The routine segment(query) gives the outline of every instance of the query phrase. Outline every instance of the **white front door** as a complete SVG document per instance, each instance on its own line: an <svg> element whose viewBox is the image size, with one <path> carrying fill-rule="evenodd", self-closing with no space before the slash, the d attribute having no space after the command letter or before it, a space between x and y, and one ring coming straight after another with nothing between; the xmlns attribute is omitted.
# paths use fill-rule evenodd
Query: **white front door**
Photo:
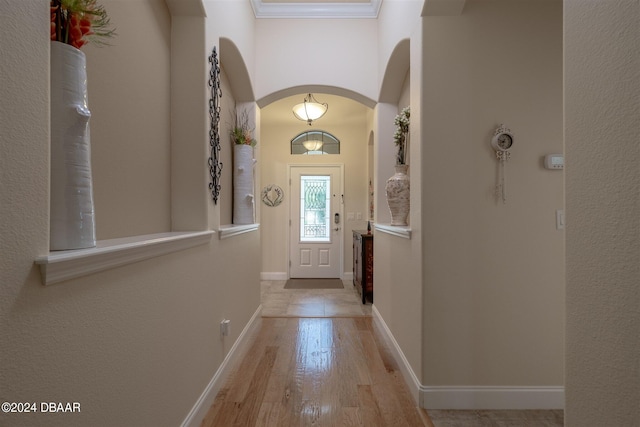
<svg viewBox="0 0 640 427"><path fill-rule="evenodd" d="M290 238L289 251L290 266L289 277L294 278L341 278L342 261L342 211L343 201L342 166L290 166Z"/></svg>

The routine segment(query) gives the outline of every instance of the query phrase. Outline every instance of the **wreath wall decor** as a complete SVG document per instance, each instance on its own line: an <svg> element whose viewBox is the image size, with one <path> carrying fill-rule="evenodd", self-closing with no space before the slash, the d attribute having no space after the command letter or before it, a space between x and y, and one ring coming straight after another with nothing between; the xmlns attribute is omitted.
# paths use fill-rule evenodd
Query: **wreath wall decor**
<svg viewBox="0 0 640 427"><path fill-rule="evenodd" d="M210 140L210 156L208 160L209 170L211 177L211 181L208 188L211 192L214 204L217 204L221 188L220 179L223 165L220 161L220 137L219 132L220 110L220 104L219 99L222 95L220 84L220 68L215 45L208 59L211 66L208 84L211 90L211 96L209 102L210 128L209 134Z"/></svg>
<svg viewBox="0 0 640 427"><path fill-rule="evenodd" d="M281 204L283 200L284 196L284 192L281 187L274 184L272 184L265 187L262 191L262 197L261 199L264 204L270 207L275 207Z"/></svg>

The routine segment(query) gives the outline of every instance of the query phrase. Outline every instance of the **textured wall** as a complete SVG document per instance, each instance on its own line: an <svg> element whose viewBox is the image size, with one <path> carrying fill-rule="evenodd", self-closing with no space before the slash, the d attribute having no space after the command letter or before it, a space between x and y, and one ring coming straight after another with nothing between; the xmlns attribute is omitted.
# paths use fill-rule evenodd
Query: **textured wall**
<svg viewBox="0 0 640 427"><path fill-rule="evenodd" d="M558 1L484 1L468 0L460 17L425 17L423 45L424 50L423 173L424 304L423 385L451 385L560 386L563 382L564 330L564 232L556 229L555 210L563 208L563 172L544 170L541 159L546 154L562 151L562 3ZM498 164L490 143L494 130L503 122L514 132L515 141L506 170L507 204L495 198Z"/></svg>
<svg viewBox="0 0 640 427"><path fill-rule="evenodd" d="M49 2L45 0L0 0L0 67L3 83L0 87L1 168L0 203L0 402L80 402L82 412L73 414L0 414L1 426L177 426L182 422L208 384L242 330L259 305L260 236L256 231L222 241L216 237L208 244L45 287L33 259L48 252L49 42ZM167 148L169 83L167 55L168 19L165 5L161 0L127 1L103 0L119 31L113 47L90 51L90 80L99 87L89 94L97 124L91 130L97 144L110 144L111 150L127 152L129 158L118 161L119 152L103 154L100 165L112 154L116 159L97 168L98 182L122 168L121 175L114 179L121 194L113 193L109 208L119 212L109 219L131 233L146 232L138 217L147 217L150 228L167 227L169 186L167 165L157 165L167 160ZM207 150L205 102L193 114L181 116L188 126L198 129L203 138L185 138L197 151L196 161L173 170L174 174L196 170L195 193L211 204L207 197L206 160ZM184 66L205 76L206 54L203 49L197 52L198 61ZM136 56L128 49L151 34L159 36L148 50L139 49ZM181 29L196 31L195 40L182 49L197 49L204 36L204 25ZM219 335L219 323L223 318L232 319L231 335L223 340ZM114 62L96 67L95 56L115 57ZM191 82L202 94L206 89L206 79ZM127 64L118 70L117 56L124 51ZM143 128L133 129L136 115L142 116ZM147 74L149 63L159 62L153 76ZM198 210L201 224L206 224L206 214ZM120 104L106 97L121 95ZM193 205L181 204L181 210L190 210ZM142 200L125 201L134 194ZM152 166L145 163L150 158L157 160ZM148 209L160 209L156 217Z"/></svg>
<svg viewBox="0 0 640 427"><path fill-rule="evenodd" d="M639 30L640 2L633 0L603 1L565 0L565 139L567 158L567 290L566 425L572 427L588 425L611 426L636 426L640 421L640 286L640 136L638 124L640 120L640 69Z"/></svg>

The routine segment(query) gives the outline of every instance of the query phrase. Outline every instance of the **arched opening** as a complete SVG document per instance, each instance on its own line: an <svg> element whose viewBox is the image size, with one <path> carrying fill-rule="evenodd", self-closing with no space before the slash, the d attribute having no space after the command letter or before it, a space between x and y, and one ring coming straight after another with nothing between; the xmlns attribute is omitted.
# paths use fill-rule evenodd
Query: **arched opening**
<svg viewBox="0 0 640 427"><path fill-rule="evenodd" d="M259 143L261 147L260 189L276 185L283 190L284 196L281 204L273 207L262 204L260 212L260 220L262 235L262 267L264 280L282 280L288 278L290 248L288 236L290 232L289 223L290 207L294 200L289 173L292 166L308 167L333 166L339 165L345 171L342 175L344 191L336 195L339 202L342 261L341 273L345 279L351 279L352 263L352 231L366 229L368 217L368 195L369 173L367 160L370 134L373 126L373 107L375 103L367 98L339 88L326 88L320 92L308 87L283 90L259 100L261 118ZM308 93L313 93L317 100L328 103L328 110L322 118L313 121L313 129L307 123L296 118L292 111L293 106L301 102ZM298 155L310 151L302 144L306 141L316 139L319 134L322 138L324 148L311 151L333 152L331 155ZM340 149L333 151L328 150L330 145L338 146L338 140ZM266 98L272 101L265 103Z"/></svg>

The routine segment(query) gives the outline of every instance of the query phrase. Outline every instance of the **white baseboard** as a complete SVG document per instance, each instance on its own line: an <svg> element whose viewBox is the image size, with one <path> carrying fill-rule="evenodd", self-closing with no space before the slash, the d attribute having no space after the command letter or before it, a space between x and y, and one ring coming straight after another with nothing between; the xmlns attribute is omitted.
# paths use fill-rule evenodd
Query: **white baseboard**
<svg viewBox="0 0 640 427"><path fill-rule="evenodd" d="M389 345L392 355L398 364L404 379L414 399L419 406L426 409L517 409L521 410L530 409L564 409L564 386L423 386L408 362L402 351L375 305L372 305L372 313L374 320L380 327L385 335L385 339Z"/></svg>
<svg viewBox="0 0 640 427"><path fill-rule="evenodd" d="M372 306L372 315L374 320L380 327L385 335L384 338L388 345L395 360L398 364L404 380L407 385L416 405L418 405L420 401L420 394L421 384L403 353L401 349L387 325L374 304Z"/></svg>
<svg viewBox="0 0 640 427"><path fill-rule="evenodd" d="M343 272L343 281L352 281L353 279L353 272L351 271L347 272Z"/></svg>
<svg viewBox="0 0 640 427"><path fill-rule="evenodd" d="M261 272L260 275L261 280L287 280L289 275L285 272Z"/></svg>
<svg viewBox="0 0 640 427"><path fill-rule="evenodd" d="M239 336L220 366L203 392L181 425L181 427L200 427L202 422L215 398L227 379L233 367L232 361L240 360L244 355L250 343L250 338L253 334L254 330L258 327L261 319L262 306L260 305Z"/></svg>
<svg viewBox="0 0 640 427"><path fill-rule="evenodd" d="M519 387L515 386L422 386L421 391L421 407L428 409L514 409L522 410L531 409L564 409L564 386L550 386L546 387L530 386Z"/></svg>

